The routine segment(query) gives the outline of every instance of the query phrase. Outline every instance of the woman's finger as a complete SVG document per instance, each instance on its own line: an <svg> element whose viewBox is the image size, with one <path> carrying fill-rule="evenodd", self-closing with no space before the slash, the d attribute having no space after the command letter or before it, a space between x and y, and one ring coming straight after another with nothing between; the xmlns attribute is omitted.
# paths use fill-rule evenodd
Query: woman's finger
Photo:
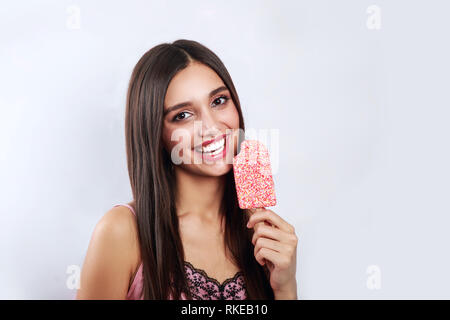
<svg viewBox="0 0 450 320"><path fill-rule="evenodd" d="M267 221L276 227L284 231L289 233L293 233L295 232L294 227L281 218L281 217L271 210L270 210L264 209L266 210L259 210L254 212L250 217L248 221L247 227L252 228L256 223L264 221Z"/></svg>
<svg viewBox="0 0 450 320"><path fill-rule="evenodd" d="M290 238L289 234L281 230L271 226L261 224L256 227L255 226L255 230L253 234L252 241L253 245L255 245L256 240L260 237L264 237L268 238L285 243L286 243L290 241L289 236Z"/></svg>
<svg viewBox="0 0 450 320"><path fill-rule="evenodd" d="M273 265L277 266L280 266L284 267L286 259L283 256L283 255L276 251L275 250L264 247L263 247L256 253L255 257L258 262L262 265L266 262L263 260L267 260L270 261Z"/></svg>
<svg viewBox="0 0 450 320"><path fill-rule="evenodd" d="M278 252L281 252L283 249L280 242L270 239L262 237L261 237L257 239L254 248L254 254L256 258L256 256L258 251L263 247L271 249Z"/></svg>

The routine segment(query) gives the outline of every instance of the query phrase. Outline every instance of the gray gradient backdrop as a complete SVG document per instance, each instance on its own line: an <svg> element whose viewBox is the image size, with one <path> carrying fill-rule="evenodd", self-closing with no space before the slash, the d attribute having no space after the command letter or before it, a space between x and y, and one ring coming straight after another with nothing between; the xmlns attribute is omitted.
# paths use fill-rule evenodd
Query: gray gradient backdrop
<svg viewBox="0 0 450 320"><path fill-rule="evenodd" d="M67 287L69 265L82 265L93 229L103 214L115 204L130 201L131 197L125 158L124 127L125 93L132 68L145 51L157 44L184 38L197 40L215 51L227 66L239 93L247 128L280 129L279 167L274 177L279 204L272 209L296 227L299 238L297 265L298 294L300 299L450 298L449 217L449 79L450 70L449 19L450 5L448 1L314 1L2 1L0 8L0 299L72 299L76 291ZM366 23L371 14L366 11L371 4L381 8L381 29L369 29ZM377 269L378 289L368 285L375 275L367 272L373 264ZM79 30L74 27L72 4L80 10Z"/></svg>

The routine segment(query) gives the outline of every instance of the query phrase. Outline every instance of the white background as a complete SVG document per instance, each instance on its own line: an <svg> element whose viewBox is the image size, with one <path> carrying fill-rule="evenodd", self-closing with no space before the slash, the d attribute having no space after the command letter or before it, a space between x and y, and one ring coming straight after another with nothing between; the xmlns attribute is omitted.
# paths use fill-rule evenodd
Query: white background
<svg viewBox="0 0 450 320"><path fill-rule="evenodd" d="M314 1L1 1L0 17L0 299L71 299L76 292L67 287L69 265L81 266L93 229L98 221L114 204L130 202L131 194L126 166L124 132L125 93L132 69L140 57L154 45L183 38L199 41L218 54L229 70L240 97L247 128L280 129L279 165L274 176L279 205L272 209L296 227L299 238L297 265L298 294L300 299L345 299L450 298L449 217L449 139L450 21L448 17L450 6L447 1ZM381 10L381 30L367 27L369 5L377 5ZM80 10L78 30L71 5ZM366 272L373 264L379 272L374 275ZM369 286L371 279L378 279L378 287Z"/></svg>

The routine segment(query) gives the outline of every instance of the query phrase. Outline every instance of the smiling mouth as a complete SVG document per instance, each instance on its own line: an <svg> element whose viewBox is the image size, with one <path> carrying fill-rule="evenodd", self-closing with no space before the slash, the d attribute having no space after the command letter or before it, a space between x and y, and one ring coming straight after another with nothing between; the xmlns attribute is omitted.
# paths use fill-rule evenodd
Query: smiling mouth
<svg viewBox="0 0 450 320"><path fill-rule="evenodd" d="M207 155L214 156L219 154L224 150L227 137L226 135L225 137L220 140L213 143L207 145L207 146L200 148L198 147L194 149L196 152Z"/></svg>

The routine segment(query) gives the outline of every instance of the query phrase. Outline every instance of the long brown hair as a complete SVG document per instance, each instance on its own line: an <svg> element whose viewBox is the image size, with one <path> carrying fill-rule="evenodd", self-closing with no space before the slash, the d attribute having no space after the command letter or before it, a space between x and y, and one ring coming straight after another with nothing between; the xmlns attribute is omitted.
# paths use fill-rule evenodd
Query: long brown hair
<svg viewBox="0 0 450 320"><path fill-rule="evenodd" d="M244 122L238 96L231 78L222 61L210 49L195 41L181 39L171 43L159 44L145 53L134 67L129 84L126 103L125 130L128 171L135 205L138 227L141 257L143 264L143 299L166 300L171 294L173 299L180 299L182 291L191 300L184 269L184 253L180 235L175 203L175 179L170 156L163 146L162 141L163 111L165 95L170 81L179 71L187 67L191 61L199 62L213 69L228 88L239 115L240 128L244 130ZM233 172L231 169L226 175L226 185L221 204L221 214L225 215L225 228L224 239L225 245L231 252L235 263L244 275L248 299L273 299L274 295L269 283L267 269L258 264L254 257L254 247L251 241L252 232L246 228L248 217L238 205ZM243 137L241 133L238 149Z"/></svg>

